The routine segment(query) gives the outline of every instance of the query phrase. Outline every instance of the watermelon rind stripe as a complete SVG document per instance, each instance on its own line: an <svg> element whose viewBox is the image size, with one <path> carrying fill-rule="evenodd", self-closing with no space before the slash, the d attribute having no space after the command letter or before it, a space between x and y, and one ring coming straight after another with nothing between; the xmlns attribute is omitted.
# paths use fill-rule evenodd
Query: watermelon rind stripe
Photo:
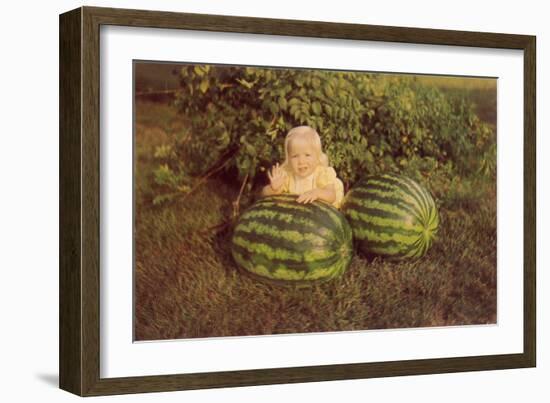
<svg viewBox="0 0 550 403"><path fill-rule="evenodd" d="M331 206L327 204L321 203L317 203L316 206L328 216L332 222L333 225L328 227L338 232L334 235L339 238L344 239L346 238L344 225L346 224L345 217L337 210ZM328 226L328 223L325 224Z"/></svg>
<svg viewBox="0 0 550 403"><path fill-rule="evenodd" d="M232 244L234 254L237 253L241 256L249 256L254 255L253 259L247 259L246 265L249 266L265 265L269 271L275 271L284 268L290 271L314 271L326 267L331 267L339 261L340 257L337 253L329 258L307 262L299 260L274 259L270 254L263 253L267 251L258 244L249 245L242 237L237 237Z"/></svg>
<svg viewBox="0 0 550 403"><path fill-rule="evenodd" d="M291 257L287 258L291 260L302 261L326 259L335 254L334 250L328 250L334 242L328 242L324 240L318 241L316 245L307 241L295 242L286 238L273 238L270 236L256 232L245 232L240 228L234 233L234 237L244 239L250 246L250 250L264 251L263 253L267 254L273 258L282 259L284 255L283 251L286 251ZM302 253L295 253L296 257L292 257L293 255L290 250L300 251Z"/></svg>
<svg viewBox="0 0 550 403"><path fill-rule="evenodd" d="M385 255L397 255L402 256L407 253L410 249L410 245L405 245L399 242L391 241L381 242L369 240L365 240L361 242L362 250L367 250L373 253Z"/></svg>
<svg viewBox="0 0 550 403"><path fill-rule="evenodd" d="M342 210L349 222L360 249L368 253L380 254L392 258L416 258L424 255L431 246L439 225L439 215L432 195L422 186L413 180L404 176L393 174L378 175L368 176L358 183L346 196L343 205Z"/></svg>
<svg viewBox="0 0 550 403"><path fill-rule="evenodd" d="M403 177L399 177L392 175L385 175L381 177L393 184L400 189L400 191L414 198L419 207L422 212L423 216L427 207L423 198L422 195L419 195L416 188L411 186L410 182L407 181L408 178Z"/></svg>
<svg viewBox="0 0 550 403"><path fill-rule="evenodd" d="M262 198L243 213L233 231L232 242L232 254L236 264L247 272L260 278L296 284L322 282L340 275L346 270L353 256L352 239L352 230L343 214L327 203L317 201L312 204L301 204L296 202L297 195L281 195Z"/></svg>
<svg viewBox="0 0 550 403"><path fill-rule="evenodd" d="M340 231L343 223L335 220L328 214L330 210L321 210L320 203L316 206L324 213L322 217L317 210L317 214L314 213L312 209L300 205L294 200L288 202L284 201L279 203L266 202L253 208L243 214L244 219L248 217L248 213L254 215L259 214L255 211L268 211L274 213L280 214L282 218L280 218L288 223L295 222L308 222L307 226L321 227L326 228L327 232L336 231ZM277 218L277 214L270 214L275 219ZM332 207L328 207L329 209L333 209Z"/></svg>
<svg viewBox="0 0 550 403"><path fill-rule="evenodd" d="M324 238L314 233L292 230L288 229L280 230L271 225L266 225L256 221L240 223L235 230L236 235L243 233L247 234L254 239L253 237L273 239L272 245L279 245L289 247L295 247L300 250L313 247L322 247L331 243L330 239Z"/></svg>
<svg viewBox="0 0 550 403"><path fill-rule="evenodd" d="M337 251L317 248L307 250L302 255L299 253L292 253L285 249L275 247L265 242L270 238L255 237L261 239L255 242L251 241L246 234L237 234L233 240L233 245L237 245L247 251L248 253L265 257L275 264L287 265L295 268L299 268L305 266L312 268L317 266L330 264L339 258Z"/></svg>
<svg viewBox="0 0 550 403"><path fill-rule="evenodd" d="M369 183L368 188L364 188L358 187L357 192L359 196L363 195L367 200L374 196L372 194L377 194L390 202L394 200L399 200L400 205L410 205L409 209L413 209L418 216L423 216L424 212L422 203L419 197L408 189L403 187L396 187L392 185L392 190L386 190L387 194L383 194L383 190L373 186L372 188Z"/></svg>
<svg viewBox="0 0 550 403"><path fill-rule="evenodd" d="M421 235L416 239L411 242L405 243L393 240L388 240L382 241L380 240L368 239L360 241L370 249L374 251L380 251L391 254L398 253L405 256L410 257L417 254L421 255L424 253L417 253L419 249L424 243L423 237Z"/></svg>
<svg viewBox="0 0 550 403"><path fill-rule="evenodd" d="M411 235L406 235L399 232L390 233L388 232L377 232L370 229L363 228L365 229L357 229L354 233L356 239L361 240L376 241L381 243L388 242L397 242L408 245L413 243L417 240L420 235L416 233Z"/></svg>
<svg viewBox="0 0 550 403"><path fill-rule="evenodd" d="M247 217L247 213L251 213L255 211L264 211L267 209L274 213L286 214L287 219L290 223L289 218L300 218L304 220L308 220L315 223L317 227L322 226L327 227L328 230L336 230L342 227L341 222L337 222L328 212L331 210L321 210L325 213L324 216L320 216L317 211L316 215L311 208L302 206L294 201L290 202L285 202L279 203L265 202L244 213L242 217ZM315 206L321 209L320 203Z"/></svg>
<svg viewBox="0 0 550 403"><path fill-rule="evenodd" d="M235 259L244 272L255 279L272 284L294 287L308 287L314 284L323 283L327 281L340 276L346 269L351 259L351 255L348 260L342 262L331 272L328 270L323 271L322 273L314 272L307 273L306 271L296 272L287 272L283 269L278 271L271 272L264 266L248 267L250 262L238 255L234 255Z"/></svg>
<svg viewBox="0 0 550 403"><path fill-rule="evenodd" d="M428 192L422 189L418 183L409 178L405 178L405 179L409 184L412 188L416 189L417 194L421 197L423 203L424 217L426 220L427 218L433 202L433 198L431 201L431 197Z"/></svg>
<svg viewBox="0 0 550 403"><path fill-rule="evenodd" d="M405 220L412 216L415 220L415 222L421 222L420 218L417 212L408 208L399 206L392 205L390 201L383 202L377 198L372 198L362 204L360 199L350 198L346 203L345 210L347 214L353 210L363 214L378 216L400 220Z"/></svg>
<svg viewBox="0 0 550 403"><path fill-rule="evenodd" d="M411 180L405 177L392 175L383 175L382 178L392 183L397 187L403 192L409 195L414 198L423 212L425 212L428 207L425 202L424 198L422 196L422 192L418 195L418 188L414 186L411 186Z"/></svg>
<svg viewBox="0 0 550 403"><path fill-rule="evenodd" d="M411 222L410 228L403 228L403 220L393 220L361 213L355 210L351 210L347 212L348 214L348 219L354 224L368 223L368 228L376 228L376 233L387 233L385 232L399 233L403 235L410 235L408 236L417 235L420 231L424 231L422 227ZM354 234L357 236L359 228L355 228Z"/></svg>
<svg viewBox="0 0 550 403"><path fill-rule="evenodd" d="M287 261L302 262L302 258L299 253L293 252L283 248L276 248L265 242L260 242L246 238L246 234L235 233L233 237L233 244L240 246L248 250L248 251L263 255L274 261Z"/></svg>
<svg viewBox="0 0 550 403"><path fill-rule="evenodd" d="M400 190L395 189L394 191L384 191L375 187L371 187L367 188L357 188L352 190L347 200L352 200L356 203L363 204L369 203L373 200L380 202L382 204L386 204L393 207L398 206L399 209L403 209L408 211L416 216L420 219L422 215L422 211L420 206L413 197L408 195L404 198L405 193ZM409 198L410 202L405 202L406 198ZM347 202L345 207L347 210Z"/></svg>
<svg viewBox="0 0 550 403"><path fill-rule="evenodd" d="M409 178L404 177L403 179L403 183L410 188L412 192L414 192L421 201L422 208L425 214L429 211L429 202L427 198L426 197L426 192L425 192L421 189L417 183Z"/></svg>
<svg viewBox="0 0 550 403"><path fill-rule="evenodd" d="M270 226L273 230L274 236L277 236L278 228L283 228L287 231L295 231L301 233L311 232L311 236L316 236L326 240L334 238L334 237L329 231L321 231L318 226L314 225L311 221L304 220L295 216L293 221L289 222L279 214L273 218L265 217L260 209L257 214L250 214L243 216L236 228L237 229L243 226L249 226L258 223L259 225Z"/></svg>
<svg viewBox="0 0 550 403"><path fill-rule="evenodd" d="M312 216L312 211L299 204L295 202L292 203L285 200L279 202L275 200L274 201L268 200L270 201L259 202L251 208L258 209L266 209L264 208L273 209L276 211L297 214L305 216Z"/></svg>

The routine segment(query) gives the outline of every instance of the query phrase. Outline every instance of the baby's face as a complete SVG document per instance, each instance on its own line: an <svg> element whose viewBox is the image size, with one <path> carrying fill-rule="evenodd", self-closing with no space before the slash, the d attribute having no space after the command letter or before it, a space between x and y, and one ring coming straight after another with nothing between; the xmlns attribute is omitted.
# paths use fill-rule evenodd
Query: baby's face
<svg viewBox="0 0 550 403"><path fill-rule="evenodd" d="M289 150L288 150L291 168L294 174L299 177L304 178L312 174L317 166L318 164L318 156L313 146L306 139L296 138L289 143Z"/></svg>

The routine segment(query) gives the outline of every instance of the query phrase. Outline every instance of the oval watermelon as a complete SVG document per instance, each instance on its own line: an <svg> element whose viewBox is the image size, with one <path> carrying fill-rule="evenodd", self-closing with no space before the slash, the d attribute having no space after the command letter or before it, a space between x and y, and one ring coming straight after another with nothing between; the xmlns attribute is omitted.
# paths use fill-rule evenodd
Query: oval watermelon
<svg viewBox="0 0 550 403"><path fill-rule="evenodd" d="M352 231L343 214L329 204L317 201L309 204L297 204L295 195L284 194L262 198L243 213L234 229L232 240L232 255L237 264L242 268L265 279L287 283L301 284L313 282L322 282L341 275L349 265L353 254Z"/></svg>
<svg viewBox="0 0 550 403"><path fill-rule="evenodd" d="M361 251L367 254L375 254L396 259L411 258L418 258L424 255L431 245L439 226L439 215L434 200L429 192L415 181L402 175L385 174L366 177L350 190L343 203L342 210L353 230L354 237L358 244Z"/></svg>

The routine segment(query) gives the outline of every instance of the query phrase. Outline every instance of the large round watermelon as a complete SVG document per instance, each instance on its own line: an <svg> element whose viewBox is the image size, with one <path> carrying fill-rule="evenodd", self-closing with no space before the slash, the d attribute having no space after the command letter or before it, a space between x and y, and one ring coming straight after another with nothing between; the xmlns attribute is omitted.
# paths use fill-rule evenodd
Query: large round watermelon
<svg viewBox="0 0 550 403"><path fill-rule="evenodd" d="M286 195L268 196L259 200L243 213L234 229L232 240L232 255L239 266L249 272L269 280L300 284L324 281L341 275L348 267L353 254L352 231L343 214L329 204L318 201L308 204L301 204L296 201L297 195Z"/></svg>
<svg viewBox="0 0 550 403"><path fill-rule="evenodd" d="M415 181L402 175L386 174L366 177L350 190L343 203L342 211L348 219L353 231L354 237L358 244L361 251L367 254L375 254L397 259L410 258L417 258L423 256L431 245L439 226L439 215L434 200L429 192Z"/></svg>

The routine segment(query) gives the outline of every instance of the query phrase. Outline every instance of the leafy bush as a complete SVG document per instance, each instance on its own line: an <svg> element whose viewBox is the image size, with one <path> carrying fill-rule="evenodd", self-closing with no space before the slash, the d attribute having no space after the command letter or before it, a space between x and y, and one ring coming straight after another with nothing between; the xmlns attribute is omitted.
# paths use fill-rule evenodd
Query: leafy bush
<svg viewBox="0 0 550 403"><path fill-rule="evenodd" d="M231 173L236 186L244 185L247 191L266 181L265 171L276 162L284 159L283 143L287 132L294 126L309 125L318 131L331 164L348 187L365 174L386 171L411 171L418 176L423 169L428 173L440 172L450 178L454 175L494 174L491 164L495 140L492 128L477 117L472 106L462 97L454 97L435 88L419 85L412 76L396 76L336 71L263 68L248 68L202 65L186 65L179 71L180 89L174 102L187 123L187 131L173 136L172 142L158 149L159 167L155 175L164 192L167 186L173 191L188 189L192 179L223 171Z"/></svg>

